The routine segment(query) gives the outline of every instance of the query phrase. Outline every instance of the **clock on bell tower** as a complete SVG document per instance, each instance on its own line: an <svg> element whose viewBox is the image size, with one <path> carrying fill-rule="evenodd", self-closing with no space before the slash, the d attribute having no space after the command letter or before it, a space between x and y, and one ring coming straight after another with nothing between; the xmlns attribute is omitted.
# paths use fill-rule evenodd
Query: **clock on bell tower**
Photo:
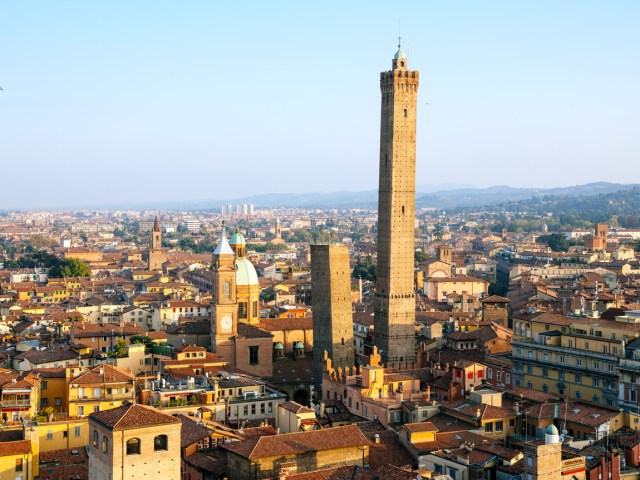
<svg viewBox="0 0 640 480"><path fill-rule="evenodd" d="M222 236L214 253L212 266L213 276L213 291L211 321L211 341L212 351L221 356L231 363L235 362L234 356L235 348L233 339L237 334L237 319L238 305L236 295L236 273L235 254L228 241L226 234L226 229L223 222Z"/></svg>

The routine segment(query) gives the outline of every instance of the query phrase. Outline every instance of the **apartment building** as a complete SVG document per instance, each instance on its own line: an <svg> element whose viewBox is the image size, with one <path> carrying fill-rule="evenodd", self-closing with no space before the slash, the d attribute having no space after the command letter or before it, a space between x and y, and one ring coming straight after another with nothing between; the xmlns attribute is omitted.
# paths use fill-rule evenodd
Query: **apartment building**
<svg viewBox="0 0 640 480"><path fill-rule="evenodd" d="M618 407L621 388L619 368L622 359L626 358L625 345L637 337L640 326L640 311L637 316L629 314L613 319L585 317L574 317L548 313L533 313L514 317L513 358L513 369L514 385L537 389L544 392L613 407Z"/></svg>

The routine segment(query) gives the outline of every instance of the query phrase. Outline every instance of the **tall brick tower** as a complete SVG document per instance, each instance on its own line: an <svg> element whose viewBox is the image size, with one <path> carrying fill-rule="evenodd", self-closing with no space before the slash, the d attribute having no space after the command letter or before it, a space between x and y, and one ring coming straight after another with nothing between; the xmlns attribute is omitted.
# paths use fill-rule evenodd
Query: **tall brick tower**
<svg viewBox="0 0 640 480"><path fill-rule="evenodd" d="M320 388L322 381L322 361L326 350L335 367L354 367L353 323L351 299L351 274L348 249L346 245L311 245L312 300L313 312L314 364L314 378L316 388Z"/></svg>
<svg viewBox="0 0 640 480"><path fill-rule="evenodd" d="M380 157L379 181L378 224L377 287L374 327L375 341L385 364L415 361L415 317L414 272L416 133L417 94L419 82L419 72L408 70L408 62L399 45L392 62L392 70L381 73L380 84L382 95L381 106Z"/></svg>

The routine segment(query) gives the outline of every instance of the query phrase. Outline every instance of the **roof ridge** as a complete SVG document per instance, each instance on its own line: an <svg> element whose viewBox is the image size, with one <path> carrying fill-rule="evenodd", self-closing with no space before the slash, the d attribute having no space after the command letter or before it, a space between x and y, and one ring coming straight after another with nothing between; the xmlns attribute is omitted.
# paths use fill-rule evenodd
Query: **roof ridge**
<svg viewBox="0 0 640 480"><path fill-rule="evenodd" d="M136 405L135 403L131 403L126 405L121 406L126 407L126 411L121 415L117 422L113 425L112 430L115 430L123 420L129 413L134 405Z"/></svg>

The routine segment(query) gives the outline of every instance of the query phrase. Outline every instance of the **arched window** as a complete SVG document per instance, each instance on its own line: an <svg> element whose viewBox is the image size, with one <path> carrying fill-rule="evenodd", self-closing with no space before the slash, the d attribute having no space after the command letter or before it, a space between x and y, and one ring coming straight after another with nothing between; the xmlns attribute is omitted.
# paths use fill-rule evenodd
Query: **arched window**
<svg viewBox="0 0 640 480"><path fill-rule="evenodd" d="M227 300L231 298L231 287L230 282L229 282L224 281L223 284L222 293L223 299Z"/></svg>
<svg viewBox="0 0 640 480"><path fill-rule="evenodd" d="M127 455L138 454L140 454L140 440L137 438L133 438L126 441L126 449Z"/></svg>
<svg viewBox="0 0 640 480"><path fill-rule="evenodd" d="M166 435L162 434L163 435L159 435L154 438L154 449L155 451L160 450L167 450L168 448L168 440Z"/></svg>
<svg viewBox="0 0 640 480"><path fill-rule="evenodd" d="M93 445L94 447L98 448L99 442L99 434L97 430L94 430L94 434Z"/></svg>
<svg viewBox="0 0 640 480"><path fill-rule="evenodd" d="M105 436L103 436L102 450L104 454L108 452L108 438Z"/></svg>
<svg viewBox="0 0 640 480"><path fill-rule="evenodd" d="M407 117L408 116L408 112L407 109L404 109L404 117Z"/></svg>

